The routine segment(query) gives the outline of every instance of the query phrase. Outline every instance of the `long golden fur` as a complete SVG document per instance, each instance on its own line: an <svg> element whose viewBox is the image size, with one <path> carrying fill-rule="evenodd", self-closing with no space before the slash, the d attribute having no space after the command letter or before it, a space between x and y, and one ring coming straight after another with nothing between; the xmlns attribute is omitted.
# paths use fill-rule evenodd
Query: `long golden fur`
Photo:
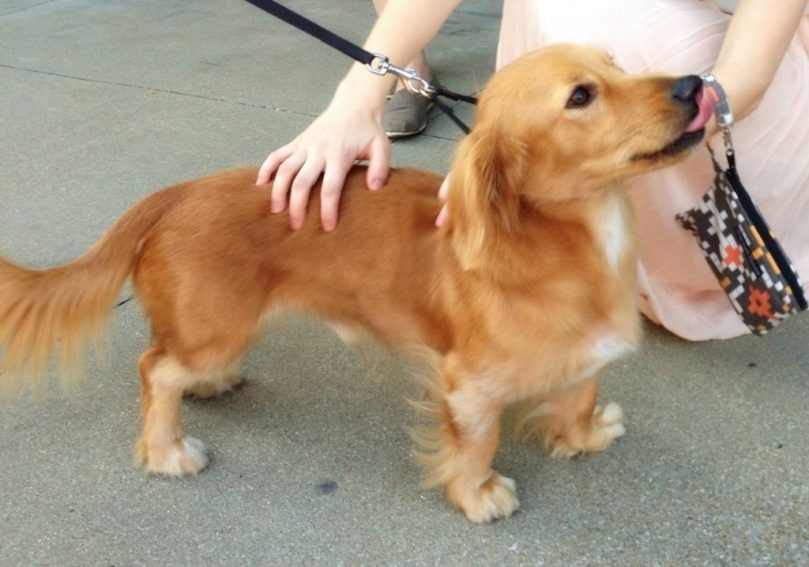
<svg viewBox="0 0 809 567"><path fill-rule="evenodd" d="M69 265L44 271L29 270L0 259L0 345L4 347L4 384L43 372L54 350L68 365L76 363L87 340L100 330L125 280L131 276L152 330L152 344L140 359L143 429L135 452L148 471L177 477L197 474L206 464L204 445L186 434L179 416L183 394L216 395L238 383L238 363L272 312L285 308L316 313L348 336L363 329L388 346L431 349L438 361L433 403L439 424L424 442L429 483L444 486L448 499L476 523L510 515L519 506L514 482L492 470L502 408L517 401L531 401L538 431L555 457L603 450L624 432L619 406L596 407L596 380L601 367L634 349L638 340L632 215L617 180L675 162L703 133L683 134L696 111L695 103L672 95L677 79L660 76L627 76L599 50L561 45L526 56L496 74L482 94L473 132L460 143L452 170L448 223L439 230L432 226L441 206L436 196L441 177L412 169L393 170L384 191L364 191L364 171L358 167L348 175L337 230L325 234L318 225L318 193L312 197L306 224L298 231L289 230L286 215L269 213L270 186L254 187L255 168L227 171L171 187L148 196L126 212L91 250Z"/></svg>

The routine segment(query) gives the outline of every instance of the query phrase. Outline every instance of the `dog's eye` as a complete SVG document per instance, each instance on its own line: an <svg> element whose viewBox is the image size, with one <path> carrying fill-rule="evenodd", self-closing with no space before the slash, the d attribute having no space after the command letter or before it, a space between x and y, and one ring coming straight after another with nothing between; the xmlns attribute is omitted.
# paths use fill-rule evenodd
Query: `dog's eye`
<svg viewBox="0 0 809 567"><path fill-rule="evenodd" d="M590 104L590 103L594 97L594 88L587 85L579 85L574 88L567 102L566 108L583 108Z"/></svg>

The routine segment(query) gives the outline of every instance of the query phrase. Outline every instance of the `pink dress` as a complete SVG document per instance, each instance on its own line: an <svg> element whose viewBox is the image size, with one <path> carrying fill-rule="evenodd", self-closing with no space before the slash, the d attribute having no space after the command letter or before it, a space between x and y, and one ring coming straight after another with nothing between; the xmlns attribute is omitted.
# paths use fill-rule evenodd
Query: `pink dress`
<svg viewBox="0 0 809 567"><path fill-rule="evenodd" d="M606 49L621 68L631 73L664 72L675 74L697 74L711 70L719 52L730 18L708 0L505 0L497 61L498 68L525 53L545 45L562 42L590 44ZM648 317L681 337L691 340L723 339L748 333L707 265L694 238L675 221L675 214L694 206L712 182L713 172L708 152L704 147L676 166L629 180L627 184L639 217L640 239L639 280L642 310ZM806 283L809 278L809 18L804 17L783 61L759 108L733 127L733 136L741 177ZM721 148L721 137L716 137L712 146Z"/></svg>

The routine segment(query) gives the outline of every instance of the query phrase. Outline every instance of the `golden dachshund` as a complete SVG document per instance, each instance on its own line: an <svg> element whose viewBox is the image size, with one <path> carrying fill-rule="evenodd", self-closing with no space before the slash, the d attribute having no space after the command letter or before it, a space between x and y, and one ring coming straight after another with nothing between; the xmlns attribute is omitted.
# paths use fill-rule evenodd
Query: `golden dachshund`
<svg viewBox="0 0 809 567"><path fill-rule="evenodd" d="M54 352L65 368L79 363L86 343L99 334L124 282L130 277L151 326L151 345L140 358L143 430L135 451L148 472L174 476L196 475L207 464L204 444L187 434L180 420L181 399L187 394L214 396L238 384L238 363L275 312L295 309L319 315L347 338L363 331L398 350L433 352L436 374L432 392L437 424L422 446L429 484L443 486L449 501L476 523L509 516L519 505L514 482L491 469L498 445L500 412L514 402L528 402L536 429L554 457L603 450L625 432L619 405L596 406L597 375L605 365L635 349L640 329L636 299L633 215L618 183L622 178L671 165L703 138L705 118L700 110L701 83L697 77L629 76L617 68L603 51L563 44L529 54L496 73L482 94L472 133L460 143L451 172L448 223L435 229L441 176L411 169L393 169L383 191L364 190L364 170L357 166L347 177L337 229L326 234L311 211L302 229L291 231L286 214L270 214L270 186L255 187L256 168L226 171L157 191L135 205L85 254L66 266L36 272L0 259L0 345L3 349L3 385L15 389L43 374ZM319 210L317 190L310 201L310 211Z"/></svg>

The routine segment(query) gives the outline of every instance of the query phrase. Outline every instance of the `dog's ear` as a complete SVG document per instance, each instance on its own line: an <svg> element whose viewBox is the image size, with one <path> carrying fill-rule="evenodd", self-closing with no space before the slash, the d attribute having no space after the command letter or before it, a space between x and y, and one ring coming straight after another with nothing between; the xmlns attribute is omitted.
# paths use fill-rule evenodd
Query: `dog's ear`
<svg viewBox="0 0 809 567"><path fill-rule="evenodd" d="M500 242L514 233L519 227L520 200L519 193L526 162L527 148L518 140L483 129L474 131L460 143L451 174L448 200L453 242L453 246L463 269L467 270L481 267L487 254L495 250Z"/></svg>

